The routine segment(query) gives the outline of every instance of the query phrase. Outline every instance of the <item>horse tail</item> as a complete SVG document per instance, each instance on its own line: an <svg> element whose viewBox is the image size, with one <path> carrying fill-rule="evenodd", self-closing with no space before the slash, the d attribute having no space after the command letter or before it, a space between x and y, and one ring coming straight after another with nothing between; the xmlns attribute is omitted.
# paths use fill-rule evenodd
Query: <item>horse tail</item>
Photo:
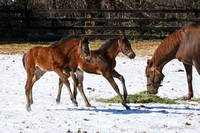
<svg viewBox="0 0 200 133"><path fill-rule="evenodd" d="M22 62L25 69L25 61L24 60L26 53L23 55Z"/></svg>

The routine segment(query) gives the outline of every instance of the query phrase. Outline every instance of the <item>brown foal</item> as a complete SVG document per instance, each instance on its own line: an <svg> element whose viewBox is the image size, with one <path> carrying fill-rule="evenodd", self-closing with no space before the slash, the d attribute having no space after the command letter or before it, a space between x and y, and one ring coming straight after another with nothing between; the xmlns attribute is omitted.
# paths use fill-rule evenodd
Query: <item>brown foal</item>
<svg viewBox="0 0 200 133"><path fill-rule="evenodd" d="M81 60L83 61L78 61L78 64L77 64L80 68L77 73L78 81L78 85L79 91L84 93L83 90L83 82L82 84L83 78L83 72L80 70L83 70L84 72L101 75L104 76L111 85L118 95L120 99L121 103L126 109L130 109L130 107L126 104L127 94L124 77L121 75L114 69L116 65L116 61L115 59L119 52L121 52L125 55L132 59L135 57L135 53L133 51L129 42L124 35L120 38L116 38L110 39L97 50L93 50L91 51L92 61L89 63L88 63L83 59L85 58L80 58L78 59L74 56L72 61L77 62L76 60L82 59ZM119 89L115 81L114 82L114 77L119 79L122 83L124 95L124 100L122 97L119 91ZM62 84L62 80L59 80L59 90L57 98L58 99L60 100L60 96L63 83ZM76 97L77 94L76 87L74 91L74 96ZM88 102L85 101L85 102L88 107L88 103L91 106Z"/></svg>
<svg viewBox="0 0 200 133"><path fill-rule="evenodd" d="M35 82L41 78L47 71L53 71L57 73L62 81L67 87L72 101L75 105L77 105L76 98L75 100L74 96L71 91L70 86L68 79L69 76L72 76L73 80L76 81L76 78L74 74L74 71L69 68L69 62L71 66L72 65L73 59L71 58L72 56L77 58L81 58L83 59L78 61L82 61L89 62L91 61L91 54L88 40L83 36L84 37L74 36L70 36L54 44L47 47L36 46L31 48L23 57L23 62L25 69L27 73L27 79L25 87L25 91L27 99L27 110L30 111L31 109L31 104L33 103L32 92L32 88ZM75 64L77 64L76 61Z"/></svg>

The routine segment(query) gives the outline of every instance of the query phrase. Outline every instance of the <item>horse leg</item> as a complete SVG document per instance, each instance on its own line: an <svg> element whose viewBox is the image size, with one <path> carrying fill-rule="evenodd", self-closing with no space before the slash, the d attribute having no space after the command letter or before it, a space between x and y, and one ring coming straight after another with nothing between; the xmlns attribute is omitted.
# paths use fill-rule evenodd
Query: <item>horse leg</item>
<svg viewBox="0 0 200 133"><path fill-rule="evenodd" d="M28 78L27 79L25 87L25 91L27 102L27 106L26 104L27 111L31 111L31 105L30 92L30 86L32 78L32 76L30 75L26 77Z"/></svg>
<svg viewBox="0 0 200 133"><path fill-rule="evenodd" d="M119 89L113 78L112 73L104 73L103 75L108 81L111 85L118 95L120 99L121 104L128 110L130 110L130 108L126 103L126 102L122 97L119 91Z"/></svg>
<svg viewBox="0 0 200 133"><path fill-rule="evenodd" d="M187 100L189 100L193 97L193 93L192 80L192 65L190 65L183 63L185 68L186 72L187 79L189 92L188 91L188 96Z"/></svg>
<svg viewBox="0 0 200 133"><path fill-rule="evenodd" d="M69 73L73 81L74 87L73 96L74 94L75 99L76 99L77 93L77 89L78 81L75 74L73 73L75 72L70 71Z"/></svg>
<svg viewBox="0 0 200 133"><path fill-rule="evenodd" d="M128 96L127 90L125 84L125 80L123 76L119 74L116 70L113 70L112 75L113 73L113 77L117 78L121 81L123 89L124 97L124 99L127 103L127 94Z"/></svg>
<svg viewBox="0 0 200 133"><path fill-rule="evenodd" d="M83 71L81 69L77 68L76 72L77 76L77 83L76 88L74 85L74 95L76 98L77 94L77 90L78 84L82 84L80 85L83 86Z"/></svg>
<svg viewBox="0 0 200 133"><path fill-rule="evenodd" d="M197 71L200 76L200 62L198 61L193 61L193 64Z"/></svg>
<svg viewBox="0 0 200 133"><path fill-rule="evenodd" d="M72 71L70 74L72 78L72 79L74 82L74 90L73 94L75 99L76 99L77 93L77 88L76 90L77 86L78 83L76 82L78 82L74 73ZM63 84L62 80L59 78L59 87L58 94L56 100L56 101L59 105L60 101L61 93Z"/></svg>
<svg viewBox="0 0 200 133"><path fill-rule="evenodd" d="M32 83L30 87L30 92L31 90L30 94L31 104L33 104L33 99L32 88L36 81L40 79L46 72L47 71L43 71L38 67L37 67L33 77L32 80L32 82L30 83Z"/></svg>
<svg viewBox="0 0 200 133"><path fill-rule="evenodd" d="M31 91L32 79L34 75L35 68L33 67L31 68L27 69L29 70L25 69L27 70L27 79L25 87L25 91L27 102L27 106L26 104L27 111L31 111Z"/></svg>
<svg viewBox="0 0 200 133"><path fill-rule="evenodd" d="M88 101L88 100L85 95L83 88L83 71L79 69L78 68L76 72L77 76L78 84L78 88L82 97L83 98L85 103L87 107L91 107L95 108L96 107L92 106L91 105Z"/></svg>
<svg viewBox="0 0 200 133"><path fill-rule="evenodd" d="M62 70L57 68L57 69L54 70L59 76L62 81L67 87L69 92L70 98L72 102L75 106L78 106L78 104L75 98L74 99L74 95L73 95L70 87L70 83L69 82L68 77L66 77L66 76L63 72Z"/></svg>
<svg viewBox="0 0 200 133"><path fill-rule="evenodd" d="M59 78L59 85L58 94L56 100L57 104L61 103L60 102L61 93L63 84L62 80Z"/></svg>

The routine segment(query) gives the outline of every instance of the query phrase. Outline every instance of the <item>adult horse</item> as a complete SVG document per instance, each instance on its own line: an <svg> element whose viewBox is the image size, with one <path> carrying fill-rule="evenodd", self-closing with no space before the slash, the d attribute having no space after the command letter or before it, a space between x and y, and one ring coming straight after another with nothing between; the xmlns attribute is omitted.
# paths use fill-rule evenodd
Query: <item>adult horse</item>
<svg viewBox="0 0 200 133"><path fill-rule="evenodd" d="M83 36L83 37L74 36L70 36L66 38L65 38L58 42L53 45L51 45L47 47L36 46L31 48L23 57L23 62L27 75L27 79L25 87L25 91L27 100L27 110L30 111L31 109L31 104L33 103L32 92L32 88L35 82L41 78L47 71L53 71L57 73L62 81L64 82L68 89L70 96L71 99L74 104L77 105L76 98L75 100L74 96L71 91L70 86L68 79L69 75L73 76L73 72L70 71L70 69L67 69L69 65L71 58L72 53L74 57L79 58L83 57L85 58L81 61L86 60L86 62L90 62L91 58L89 44L88 40Z"/></svg>
<svg viewBox="0 0 200 133"><path fill-rule="evenodd" d="M126 88L125 83L124 77L118 73L115 69L116 64L116 60L115 59L119 52L121 52L125 55L132 59L135 57L135 53L133 51L129 42L124 35L120 38L114 38L110 39L98 49L97 50L93 50L91 51L92 61L89 63L88 63L82 58L79 64L78 65L82 71L89 73L96 74L104 76L111 85L118 95L120 99L122 105L125 106L126 109L130 109L128 105L126 104L127 92ZM80 92L83 92L83 87L82 83L83 79L83 72L82 74L80 70L79 71L77 74L78 80L78 85ZM114 77L119 79L122 82L124 95L124 100L122 97L119 91L119 89L117 85L114 80ZM62 80L59 80L59 90L57 98L57 101L60 101L60 97L62 86ZM75 91L74 89L74 95L76 98L77 93L76 89ZM76 61L77 60L75 56L72 61ZM86 105L88 104L87 102Z"/></svg>
<svg viewBox="0 0 200 133"><path fill-rule="evenodd" d="M185 68L187 77L188 87L189 91L187 99L189 100L193 97L192 78L192 65L195 67L199 74L200 74L200 26L194 23L189 23L177 31L168 36L167 38L163 40L163 41L153 54L152 59L147 61L147 66L145 71L147 79L147 92L155 94L158 93L158 89L161 85L160 84L164 77L162 70L165 65L166 64L173 59L177 59L182 62Z"/></svg>

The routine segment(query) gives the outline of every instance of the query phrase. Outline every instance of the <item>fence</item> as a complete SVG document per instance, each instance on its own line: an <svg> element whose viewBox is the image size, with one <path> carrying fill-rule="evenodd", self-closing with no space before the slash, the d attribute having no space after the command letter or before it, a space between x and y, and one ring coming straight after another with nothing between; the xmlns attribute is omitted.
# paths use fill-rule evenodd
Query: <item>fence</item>
<svg viewBox="0 0 200 133"><path fill-rule="evenodd" d="M171 33L178 29L184 25L189 22L193 22L200 23L200 10L74 10L68 9L70 10L36 10L32 11L28 10L0 10L0 40L18 39L19 38L27 40L40 41L51 41L60 39L62 37L72 34L80 34L88 36L90 38L99 39L103 39L118 36L122 34L126 34L130 39L162 39Z"/></svg>

